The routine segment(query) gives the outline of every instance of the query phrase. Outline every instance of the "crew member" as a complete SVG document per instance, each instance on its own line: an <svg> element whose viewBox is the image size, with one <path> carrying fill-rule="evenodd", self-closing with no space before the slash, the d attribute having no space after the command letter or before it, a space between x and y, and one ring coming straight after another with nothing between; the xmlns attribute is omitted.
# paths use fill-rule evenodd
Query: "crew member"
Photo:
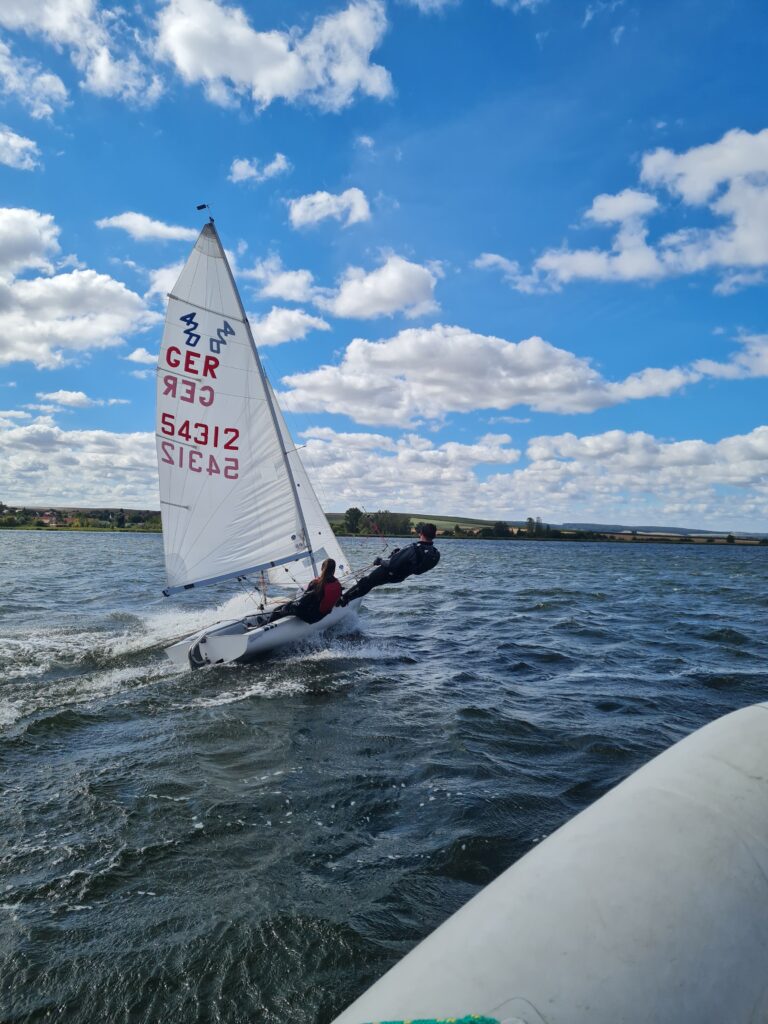
<svg viewBox="0 0 768 1024"><path fill-rule="evenodd" d="M439 562L440 554L433 543L437 528L431 522L418 525L419 541L402 549L396 548L388 559L376 559L374 563L377 567L370 573L362 578L342 596L340 603L343 607L355 599L365 596L372 588L383 585L402 582L409 576L415 574L420 575L434 568Z"/></svg>
<svg viewBox="0 0 768 1024"><path fill-rule="evenodd" d="M340 599L342 592L341 585L335 577L336 564L334 559L328 558L322 563L320 575L310 582L300 598L277 607L266 621L271 622L286 616L293 615L310 624L318 622L331 612Z"/></svg>

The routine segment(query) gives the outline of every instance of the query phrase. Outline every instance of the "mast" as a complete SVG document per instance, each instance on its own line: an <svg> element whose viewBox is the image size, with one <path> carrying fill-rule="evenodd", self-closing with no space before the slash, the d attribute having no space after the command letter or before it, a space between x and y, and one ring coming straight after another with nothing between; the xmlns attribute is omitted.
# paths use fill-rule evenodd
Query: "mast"
<svg viewBox="0 0 768 1024"><path fill-rule="evenodd" d="M285 469L292 493L314 574L318 572L311 540L298 494L297 487L273 401L271 388L265 373L244 307L224 248L212 217L209 217L209 223L219 245L223 259L240 311L263 387L269 412L278 441Z"/></svg>

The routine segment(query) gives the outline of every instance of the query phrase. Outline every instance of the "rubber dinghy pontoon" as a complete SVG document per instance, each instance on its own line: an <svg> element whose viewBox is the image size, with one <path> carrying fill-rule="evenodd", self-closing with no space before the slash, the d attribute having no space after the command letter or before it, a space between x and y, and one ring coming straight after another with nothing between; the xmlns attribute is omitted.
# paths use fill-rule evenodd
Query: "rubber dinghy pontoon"
<svg viewBox="0 0 768 1024"><path fill-rule="evenodd" d="M768 704L758 704L728 715L702 728L650 762L527 854L436 930L336 1019L335 1024L465 1017L472 1013L513 1024L753 1024L768 1021Z"/></svg>

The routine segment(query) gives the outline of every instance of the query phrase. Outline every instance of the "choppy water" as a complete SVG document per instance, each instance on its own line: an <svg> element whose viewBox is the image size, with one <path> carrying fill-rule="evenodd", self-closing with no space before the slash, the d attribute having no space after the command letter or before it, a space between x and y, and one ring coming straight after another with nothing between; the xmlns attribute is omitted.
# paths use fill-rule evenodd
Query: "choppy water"
<svg viewBox="0 0 768 1024"><path fill-rule="evenodd" d="M183 632L251 606L244 596L204 593L173 603L162 598L161 539L155 536L4 533L0 539L0 1020L9 1021L325 1024L410 947L532 845L671 742L722 713L768 697L768 587L765 548L446 541L437 571L371 595L365 610L345 633L255 665L174 675L162 655L163 645ZM347 544L354 563L370 562L378 542Z"/></svg>

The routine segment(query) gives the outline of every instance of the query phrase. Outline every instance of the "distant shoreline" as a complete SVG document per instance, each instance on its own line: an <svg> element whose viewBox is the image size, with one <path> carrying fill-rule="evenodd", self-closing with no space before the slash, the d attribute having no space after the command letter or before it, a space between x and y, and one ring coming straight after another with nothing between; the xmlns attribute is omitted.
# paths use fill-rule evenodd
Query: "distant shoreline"
<svg viewBox="0 0 768 1024"><path fill-rule="evenodd" d="M549 535L533 536L523 534L489 537L468 534L464 536L447 533L438 536L436 541L492 541L508 543L532 542L539 543L594 543L598 542L618 544L671 544L691 546L768 546L768 538L747 538L730 535L684 535L605 533L594 531L568 531L567 535L553 536ZM0 525L0 531L11 532L31 532L52 534L67 533L85 534L89 533L143 535L162 535L162 529L147 527L89 527L24 525L14 526ZM335 535L347 539L381 539L375 534L340 534ZM405 534L388 534L388 539L413 540L415 533Z"/></svg>

